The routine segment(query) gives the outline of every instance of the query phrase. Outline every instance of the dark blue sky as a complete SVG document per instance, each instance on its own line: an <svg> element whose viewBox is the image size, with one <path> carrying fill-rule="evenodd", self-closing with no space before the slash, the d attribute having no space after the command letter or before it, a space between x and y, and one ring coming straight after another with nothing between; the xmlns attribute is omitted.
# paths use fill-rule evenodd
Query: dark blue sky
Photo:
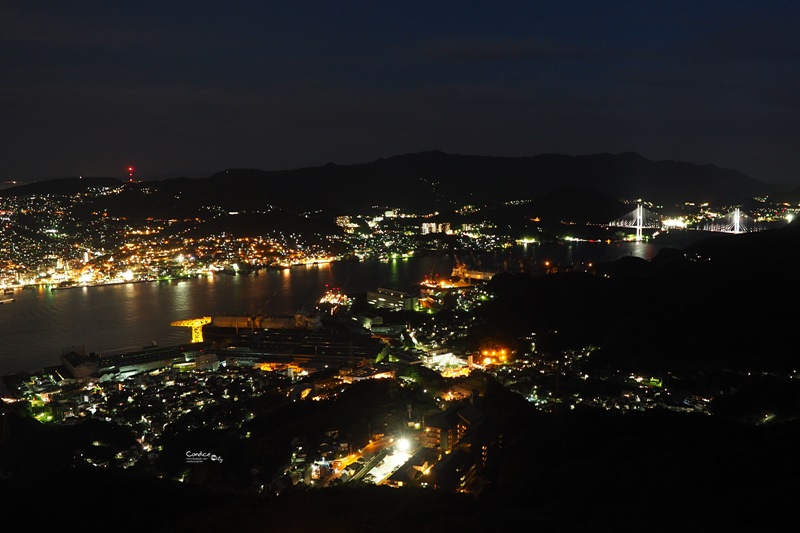
<svg viewBox="0 0 800 533"><path fill-rule="evenodd" d="M675 159L736 169L766 182L800 182L800 1L591 1L505 2L187 1L85 2L0 0L0 179L36 179L77 175L124 177L130 163L141 178L246 167L273 170L335 163L359 163L399 154L435 149L462 154L525 156L547 153L581 154L636 151L651 159Z"/></svg>

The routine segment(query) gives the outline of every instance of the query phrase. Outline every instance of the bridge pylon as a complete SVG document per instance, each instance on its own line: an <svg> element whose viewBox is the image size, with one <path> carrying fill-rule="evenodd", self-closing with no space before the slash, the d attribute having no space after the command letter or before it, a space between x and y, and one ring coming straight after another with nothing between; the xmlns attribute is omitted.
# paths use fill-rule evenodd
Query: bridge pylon
<svg viewBox="0 0 800 533"><path fill-rule="evenodd" d="M738 234L761 231L762 228L758 227L740 207L736 207L735 209L724 216L706 223L704 229L708 231Z"/></svg>
<svg viewBox="0 0 800 533"><path fill-rule="evenodd" d="M173 326L190 327L192 332L192 343L196 343L203 342L202 329L203 325L208 324L212 322L212 318L208 316L204 316L204 317L174 321L169 325Z"/></svg>
<svg viewBox="0 0 800 533"><path fill-rule="evenodd" d="M736 207L734 212L733 233L738 234L742 232L741 215L740 208Z"/></svg>
<svg viewBox="0 0 800 533"><path fill-rule="evenodd" d="M639 242L644 240L643 228L658 228L662 227L662 221L660 215L645 208L641 199L635 209L626 215L616 220L610 222L608 226L635 228L635 240Z"/></svg>
<svg viewBox="0 0 800 533"><path fill-rule="evenodd" d="M638 203L636 211L636 236L635 241L639 242L643 240L642 234L643 222L643 207L641 203Z"/></svg>

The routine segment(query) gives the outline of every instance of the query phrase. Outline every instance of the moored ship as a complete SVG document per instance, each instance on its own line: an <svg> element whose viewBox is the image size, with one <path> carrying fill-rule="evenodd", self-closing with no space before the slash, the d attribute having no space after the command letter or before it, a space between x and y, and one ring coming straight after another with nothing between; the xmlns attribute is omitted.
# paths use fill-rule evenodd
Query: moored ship
<svg viewBox="0 0 800 533"><path fill-rule="evenodd" d="M498 271L478 270L468 269L464 263L459 262L453 269L451 275L454 278L458 278L461 280L469 280L490 281Z"/></svg>

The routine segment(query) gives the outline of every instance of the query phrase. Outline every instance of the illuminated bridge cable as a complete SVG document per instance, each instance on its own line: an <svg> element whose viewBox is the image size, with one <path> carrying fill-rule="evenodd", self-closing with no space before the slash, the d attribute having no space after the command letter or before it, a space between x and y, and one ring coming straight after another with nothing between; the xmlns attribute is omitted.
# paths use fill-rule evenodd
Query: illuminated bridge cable
<svg viewBox="0 0 800 533"><path fill-rule="evenodd" d="M635 209L626 215L609 223L610 226L623 227L631 227L636 228L636 241L640 241L643 239L642 228L661 228L663 223L659 214L644 208L640 202Z"/></svg>

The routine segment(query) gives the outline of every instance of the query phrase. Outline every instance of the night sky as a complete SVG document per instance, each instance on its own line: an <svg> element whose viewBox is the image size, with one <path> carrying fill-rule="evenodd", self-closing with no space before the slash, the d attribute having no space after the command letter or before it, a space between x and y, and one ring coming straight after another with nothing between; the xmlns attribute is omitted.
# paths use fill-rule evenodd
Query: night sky
<svg viewBox="0 0 800 533"><path fill-rule="evenodd" d="M582 154L636 151L651 159L672 159L736 169L767 182L800 184L800 1L550 1L468 2L208 1L104 2L0 0L0 178L29 180L79 175L126 177L129 164L141 180L179 175L205 176L227 168L286 169L335 163L362 163L394 155L435 149L458 154L529 156L545 153Z"/></svg>

